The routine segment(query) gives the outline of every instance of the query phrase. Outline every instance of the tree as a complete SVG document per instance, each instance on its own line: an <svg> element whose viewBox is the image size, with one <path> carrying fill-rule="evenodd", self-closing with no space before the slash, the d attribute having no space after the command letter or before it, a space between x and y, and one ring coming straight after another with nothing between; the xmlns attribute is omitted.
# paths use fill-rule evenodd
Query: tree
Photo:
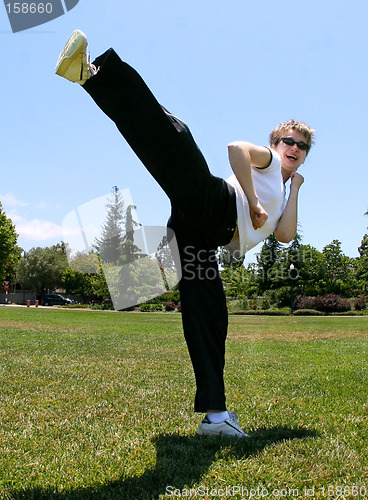
<svg viewBox="0 0 368 500"><path fill-rule="evenodd" d="M133 219L133 211L137 208L133 205L129 205L126 210L125 223L125 231L121 254L119 262L121 266L117 274L115 274L109 269L109 274L106 278L112 296L119 309L121 309L142 303L152 297L152 290L159 281L158 276L161 276L160 269L156 262L149 258L135 243L136 236L135 229L140 225ZM115 279L110 279L112 275Z"/></svg>
<svg viewBox="0 0 368 500"><path fill-rule="evenodd" d="M111 290L109 286L108 286L106 277L110 277L111 275L110 269L116 275L117 275L119 267L111 263L107 263L102 266L101 260L98 255L98 273L93 274L93 278L91 281L93 292L95 298L100 301L104 299L111 300L113 284L109 283L111 286Z"/></svg>
<svg viewBox="0 0 368 500"><path fill-rule="evenodd" d="M125 232L121 246L119 263L123 265L130 263L143 256L142 250L134 243L135 237L135 229L141 225L133 219L132 211L136 209L136 206L130 204L127 208L125 216Z"/></svg>
<svg viewBox="0 0 368 500"><path fill-rule="evenodd" d="M165 292L162 286L162 278L160 270L156 260L146 255L145 258L139 258L122 266L118 275L118 287L111 287L112 280L105 273L111 294L118 309L123 309L143 303Z"/></svg>
<svg viewBox="0 0 368 500"><path fill-rule="evenodd" d="M17 244L17 240L18 236L14 226L10 218L7 217L0 202L0 285L6 280L10 281L14 279L15 275L16 267L21 255L21 249Z"/></svg>
<svg viewBox="0 0 368 500"><path fill-rule="evenodd" d="M101 238L95 240L95 247L98 251L100 262L100 271L93 280L94 292L100 296L110 296L115 304L131 303L133 297L142 296L142 286L144 289L146 276L150 284L153 280L147 277L151 274L147 270L147 266L138 265L136 261L146 256L134 242L137 237L136 229L140 224L134 220L133 213L135 205L129 205L125 211L123 199L119 189L115 186L112 193L112 197L106 206L107 210L106 221L102 227ZM156 274L159 269L156 262Z"/></svg>
<svg viewBox="0 0 368 500"><path fill-rule="evenodd" d="M341 242L337 240L333 240L331 243L323 248L322 253L325 259L325 272L327 287L327 293L343 294L348 295L353 287L353 260L347 256L344 255L341 249Z"/></svg>
<svg viewBox="0 0 368 500"><path fill-rule="evenodd" d="M279 281L279 275L277 267L277 264L280 257L282 246L272 233L264 242L260 252L257 256L258 281L258 285L261 292L273 288L277 288L277 281Z"/></svg>
<svg viewBox="0 0 368 500"><path fill-rule="evenodd" d="M278 253L277 258L273 266L273 289L274 289L291 285L291 279L295 287L296 283L296 279L299 278L300 272L303 267L303 261L301 253L302 246L301 241L301 236L298 233L287 248L281 244Z"/></svg>
<svg viewBox="0 0 368 500"><path fill-rule="evenodd" d="M358 282L358 286L360 290L364 293L368 293L368 234L366 233L363 237L361 244L358 249L359 255L355 262L356 277Z"/></svg>
<svg viewBox="0 0 368 500"><path fill-rule="evenodd" d="M343 254L341 247L341 243L337 240L333 240L330 244L325 246L321 252L310 245L299 244L292 249L294 242L288 249L292 256L289 263L294 263L298 278L295 282L295 291L305 296L316 296L331 293L349 295L354 288L353 265L353 260Z"/></svg>
<svg viewBox="0 0 368 500"><path fill-rule="evenodd" d="M244 265L244 258L238 259L234 257L231 253L222 246L218 251L218 259L221 276L225 291L227 297L236 298L244 298L248 296L250 292L250 287L255 285L255 274L247 269Z"/></svg>
<svg viewBox="0 0 368 500"><path fill-rule="evenodd" d="M83 273L99 273L99 260L98 255L93 249L87 253L83 252L78 252L71 258L69 258L69 264L70 268L76 272Z"/></svg>
<svg viewBox="0 0 368 500"><path fill-rule="evenodd" d="M62 286L62 277L63 273L68 266L67 251L66 246L62 243L49 247L43 248L39 247L33 248L28 252L25 252L24 256L20 259L18 266L18 275L20 280L25 288L36 292L38 298L41 298L43 294L54 291L58 288Z"/></svg>
<svg viewBox="0 0 368 500"><path fill-rule="evenodd" d="M121 250L124 238L123 237L123 224L125 219L124 204L121 192L117 186L113 186L112 194L106 206L107 212L106 220L101 231L101 238L95 240L95 246L103 263L108 263L117 264L121 257Z"/></svg>
<svg viewBox="0 0 368 500"><path fill-rule="evenodd" d="M325 258L323 254L314 247L308 244L301 244L299 250L298 257L298 261L296 265L298 272L297 288L296 292L308 296L316 296L322 294L327 293L326 273L325 266Z"/></svg>
<svg viewBox="0 0 368 500"><path fill-rule="evenodd" d="M162 239L156 250L155 255L160 271L163 283L166 291L169 291L177 282L177 272L175 264L170 248L168 239L165 234Z"/></svg>
<svg viewBox="0 0 368 500"><path fill-rule="evenodd" d="M75 271L69 267L64 270L62 275L61 282L66 291L67 294L70 294L82 296L84 302L86 302L92 295L94 291L93 285L95 277L95 274Z"/></svg>
<svg viewBox="0 0 368 500"><path fill-rule="evenodd" d="M357 280L358 290L366 295L368 292L368 232L364 236L358 249L359 257L355 261L355 275ZM368 216L368 210L363 214Z"/></svg>

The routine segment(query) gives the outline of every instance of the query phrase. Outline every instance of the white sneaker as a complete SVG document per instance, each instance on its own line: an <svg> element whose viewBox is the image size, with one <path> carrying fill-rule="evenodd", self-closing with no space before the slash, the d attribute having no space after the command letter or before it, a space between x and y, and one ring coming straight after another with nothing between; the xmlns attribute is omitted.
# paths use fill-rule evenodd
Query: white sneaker
<svg viewBox="0 0 368 500"><path fill-rule="evenodd" d="M90 64L90 58L87 54L86 49L88 44L87 39L85 34L79 30L73 32L60 55L55 70L56 74L65 78L70 81L81 84L85 83L90 77L96 73L96 68Z"/></svg>
<svg viewBox="0 0 368 500"><path fill-rule="evenodd" d="M229 418L224 421L224 422L217 424L210 422L207 416L204 418L197 431L197 434L202 435L219 435L230 436L240 438L246 438L250 436L244 432L239 425L237 414L233 411L234 412L229 412Z"/></svg>

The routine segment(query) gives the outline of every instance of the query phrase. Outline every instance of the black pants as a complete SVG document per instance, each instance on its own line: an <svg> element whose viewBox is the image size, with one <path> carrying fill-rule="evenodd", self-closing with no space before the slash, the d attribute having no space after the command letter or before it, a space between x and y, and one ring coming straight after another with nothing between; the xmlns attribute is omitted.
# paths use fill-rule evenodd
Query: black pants
<svg viewBox="0 0 368 500"><path fill-rule="evenodd" d="M182 276L180 283L183 329L195 373L197 388L194 411L205 412L210 409L226 410L223 374L225 359L225 344L228 323L225 297L215 256L218 246L227 244L233 236L236 224L236 203L234 189L223 180L212 175L187 126L161 106L136 71L120 59L114 50L110 49L92 63L101 70L84 84L84 88L99 106L112 120L138 157L164 190L171 201L172 211L168 224L175 232L181 260Z"/></svg>

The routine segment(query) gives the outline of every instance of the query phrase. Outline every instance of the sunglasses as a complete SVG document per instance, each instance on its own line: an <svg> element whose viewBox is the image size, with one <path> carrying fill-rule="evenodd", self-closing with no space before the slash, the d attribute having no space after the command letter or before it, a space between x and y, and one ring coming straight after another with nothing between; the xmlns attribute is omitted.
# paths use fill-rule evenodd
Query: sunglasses
<svg viewBox="0 0 368 500"><path fill-rule="evenodd" d="M289 146L293 146L295 143L299 149L303 151L308 151L310 147L310 145L309 145L303 141L299 141L299 142L296 141L291 138L285 137L286 138L281 138L281 141L287 145Z"/></svg>

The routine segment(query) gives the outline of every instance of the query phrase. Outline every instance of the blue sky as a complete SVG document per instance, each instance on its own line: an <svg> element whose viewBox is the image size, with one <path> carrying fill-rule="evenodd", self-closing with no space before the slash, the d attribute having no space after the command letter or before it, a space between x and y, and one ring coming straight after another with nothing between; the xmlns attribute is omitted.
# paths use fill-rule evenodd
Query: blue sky
<svg viewBox="0 0 368 500"><path fill-rule="evenodd" d="M138 0L131 2L116 0L80 0L77 6L64 16L36 28L13 34L4 9L0 11L0 41L2 49L1 80L1 165L0 201L20 232L19 243L26 251L35 246L47 246L63 240L62 223L65 216L76 208L110 192L113 185L130 191L141 223L145 225L165 225L170 209L168 200L128 147L114 126L77 84L72 84L54 74L57 58L71 32L78 27L87 34L92 58L113 46L120 56L139 71L160 102L189 125L214 174L226 178L231 175L227 157L227 144L235 139L267 145L269 132L280 122L292 118L304 121L316 129L316 143L300 173L306 178L300 192L299 215L303 241L320 250L334 239L340 240L345 254L354 257L368 223L364 213L368 208L368 161L366 156L367 124L367 29L368 5L366 0L356 0L352 2L311 0L307 2L230 0L187 0L183 2L168 0Z"/></svg>

